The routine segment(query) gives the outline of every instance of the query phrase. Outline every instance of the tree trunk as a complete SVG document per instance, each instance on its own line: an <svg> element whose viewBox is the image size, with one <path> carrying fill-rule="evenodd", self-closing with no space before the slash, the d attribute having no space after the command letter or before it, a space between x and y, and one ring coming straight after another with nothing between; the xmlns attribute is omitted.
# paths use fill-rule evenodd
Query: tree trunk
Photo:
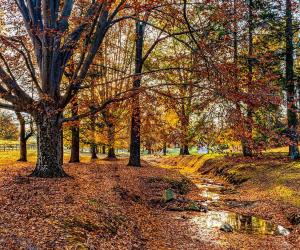
<svg viewBox="0 0 300 250"><path fill-rule="evenodd" d="M115 144L115 131L114 126L113 124L109 124L108 129L108 153L107 158L110 159L116 159L114 144Z"/></svg>
<svg viewBox="0 0 300 250"><path fill-rule="evenodd" d="M60 132L61 130L61 140L60 144L61 148L61 153L60 162L62 166L64 162L64 148L63 133L63 128L61 128Z"/></svg>
<svg viewBox="0 0 300 250"><path fill-rule="evenodd" d="M248 28L248 38L249 42L248 47L248 92L250 92L252 87L253 79L253 54L254 56L253 47L253 28L254 30L253 21L253 0L249 0L248 9L249 13ZM252 149L253 149L252 127L253 117L253 110L251 106L248 102L247 107L246 128L245 135L242 139L242 141L243 155L247 157L252 157L253 155Z"/></svg>
<svg viewBox="0 0 300 250"><path fill-rule="evenodd" d="M129 161L128 165L130 166L139 167L141 166L140 157L140 113L139 100L138 96L136 96L133 101L136 105L137 106L133 105L133 109L131 125L131 134L130 153Z"/></svg>
<svg viewBox="0 0 300 250"><path fill-rule="evenodd" d="M22 115L18 112L16 113L19 121L20 127L20 133L19 137L20 143L20 158L17 160L23 162L27 162L27 144L26 131L25 120Z"/></svg>
<svg viewBox="0 0 300 250"><path fill-rule="evenodd" d="M115 150L112 146L110 149L109 147L107 158L110 159L116 159Z"/></svg>
<svg viewBox="0 0 300 250"><path fill-rule="evenodd" d="M245 138L243 138L242 141L242 146L243 156L246 157L252 157L252 153L251 146L249 144L249 140Z"/></svg>
<svg viewBox="0 0 300 250"><path fill-rule="evenodd" d="M163 155L166 156L167 154L167 145L165 142L163 145Z"/></svg>
<svg viewBox="0 0 300 250"><path fill-rule="evenodd" d="M292 4L291 0L286 0L286 80L287 102L287 113L288 125L289 147L289 155L294 159L299 157L298 141L297 128L298 123L297 116L297 110L295 96L294 68L294 60L293 29L293 21L292 8Z"/></svg>
<svg viewBox="0 0 300 250"><path fill-rule="evenodd" d="M95 121L96 123L96 117L93 115L92 114L91 121L91 128L92 132L91 145L90 144L91 150L91 159L93 160L98 159L97 154L97 148L95 136L96 130L95 132L96 128Z"/></svg>
<svg viewBox="0 0 300 250"><path fill-rule="evenodd" d="M140 111L140 100L138 91L139 91L141 84L141 75L143 67L143 47L144 41L145 23L138 21L136 23L136 39L135 72L136 76L134 81L133 86L137 92L136 96L133 97L132 104L132 109L131 130L130 153L129 161L128 166L141 167L140 156L140 128L141 124Z"/></svg>
<svg viewBox="0 0 300 250"><path fill-rule="evenodd" d="M41 113L36 117L37 137L38 157L36 167L34 171L30 176L37 177L47 178L56 177L63 177L67 176L63 169L61 162L62 156L62 146L61 148L62 141L62 135L61 131L62 127L60 122L61 114L57 115L49 116L49 114L45 114Z"/></svg>
<svg viewBox="0 0 300 250"><path fill-rule="evenodd" d="M234 76L235 80L235 86L236 92L239 92L238 71L238 24L236 19L237 11L237 0L234 0L233 4L234 14L234 21L233 42L233 50L234 48L233 56L234 64L236 68ZM243 154L245 156L252 156L252 151L249 144L249 140L245 134L243 134L242 137L241 141ZM241 107L241 102L238 100L236 104L236 109L240 117L241 120L244 120L244 115L242 114ZM252 24L249 23L249 48L251 48L252 50ZM252 7L250 5L249 7L249 13L253 12L252 11ZM252 18L249 14L249 21L252 20ZM252 51L249 49L249 55ZM249 68L252 72L252 65L250 69L250 66Z"/></svg>
<svg viewBox="0 0 300 250"><path fill-rule="evenodd" d="M109 111L109 109L107 109L102 112L102 113L105 123L108 129L108 153L107 158L110 159L116 159L115 148L114 149L115 139L115 128L113 118ZM105 146L103 146L104 152L105 154Z"/></svg>
<svg viewBox="0 0 300 250"><path fill-rule="evenodd" d="M76 163L80 162L80 133L79 126L79 122L77 119L77 123L71 127L72 139L71 150L70 163ZM75 102L72 109L72 116L77 116L78 114L78 104L79 103Z"/></svg>
<svg viewBox="0 0 300 250"><path fill-rule="evenodd" d="M186 113L185 108L183 103L182 105L181 122L181 126L182 134L180 151L180 155L189 155L189 145L188 147L189 141L188 131L189 127L189 117Z"/></svg>
<svg viewBox="0 0 300 250"><path fill-rule="evenodd" d="M79 128L78 126L74 126L71 128L72 136L72 141L71 152L70 163L76 163L80 162L80 135Z"/></svg>
<svg viewBox="0 0 300 250"><path fill-rule="evenodd" d="M98 159L97 152L97 145L94 143L92 143L91 146L91 159L93 160Z"/></svg>
<svg viewBox="0 0 300 250"><path fill-rule="evenodd" d="M182 145L180 149L180 155L190 155L189 150L189 149L188 145Z"/></svg>
<svg viewBox="0 0 300 250"><path fill-rule="evenodd" d="M106 148L104 144L102 147L102 154L106 154Z"/></svg>

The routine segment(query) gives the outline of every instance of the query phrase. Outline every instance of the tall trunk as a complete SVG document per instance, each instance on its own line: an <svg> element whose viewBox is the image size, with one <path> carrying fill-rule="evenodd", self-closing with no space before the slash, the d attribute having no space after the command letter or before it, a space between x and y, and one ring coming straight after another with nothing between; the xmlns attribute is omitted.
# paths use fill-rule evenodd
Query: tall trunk
<svg viewBox="0 0 300 250"><path fill-rule="evenodd" d="M237 15L237 0L234 0L233 3L233 11L234 17L233 26L234 24L233 31L233 50L234 48L233 55L233 59L235 67L234 77L235 85L235 89L237 93L239 92L238 71L238 24L236 19ZM245 146L247 143L247 139L243 134L242 136L241 143L243 151L243 154L244 156L250 153L248 150L249 147ZM241 109L241 101L239 100L237 100L236 105L236 109L240 119L243 119L243 115Z"/></svg>
<svg viewBox="0 0 300 250"><path fill-rule="evenodd" d="M108 159L116 159L115 149L112 147L108 149L108 156L107 154Z"/></svg>
<svg viewBox="0 0 300 250"><path fill-rule="evenodd" d="M294 68L294 60L293 55L294 57L293 32L293 23L292 4L291 0L286 0L286 80L287 102L287 108L288 130L288 134L290 142L289 143L289 155L293 158L297 158L299 155L298 142L297 127L298 123L297 118L297 112L295 96Z"/></svg>
<svg viewBox="0 0 300 250"><path fill-rule="evenodd" d="M96 126L95 124L96 120L95 122L96 117L93 115L91 118L91 125L92 135L90 147L91 151L91 159L98 159L97 154L97 148L95 136L96 130L95 132Z"/></svg>
<svg viewBox="0 0 300 250"><path fill-rule="evenodd" d="M19 157L18 161L27 162L27 144L26 131L25 120L21 113L17 112L16 113L20 126L20 133L19 137L20 143L20 159Z"/></svg>
<svg viewBox="0 0 300 250"><path fill-rule="evenodd" d="M63 169L61 161L62 157L62 146L61 148L62 141L62 132L61 134L62 126L60 120L61 114L52 115L52 116L46 113L41 113L36 116L37 135L38 157L36 167L34 171L30 176L46 178L53 177L63 177L67 176Z"/></svg>
<svg viewBox="0 0 300 250"><path fill-rule="evenodd" d="M130 152L129 162L128 165L130 166L139 167L141 166L140 157L140 112L139 101L139 97L138 95L133 98L133 107L131 123L131 133Z"/></svg>
<svg viewBox="0 0 300 250"><path fill-rule="evenodd" d="M164 142L163 147L163 155L166 156L167 154L167 144L168 143Z"/></svg>
<svg viewBox="0 0 300 250"><path fill-rule="evenodd" d="M114 144L115 144L115 129L113 124L109 124L108 129L108 153L107 157L110 159L116 159Z"/></svg>
<svg viewBox="0 0 300 250"><path fill-rule="evenodd" d="M253 32L254 28L253 23L253 0L249 0L248 9L249 18L248 23L248 55L248 92L250 92L252 87L253 79L253 57L254 53L253 48ZM252 149L253 149L252 127L253 119L253 109L249 103L248 102L247 107L246 124L245 128L246 130L242 140L243 155L245 156L252 157L253 155Z"/></svg>
<svg viewBox="0 0 300 250"><path fill-rule="evenodd" d="M93 114L91 117L91 130L92 134L91 143L91 159L93 160L98 159L97 154L98 152L96 142L96 137L95 139L96 133L96 116ZM91 85L91 108L93 108L94 107L96 102L95 91L95 84L94 80L92 80Z"/></svg>
<svg viewBox="0 0 300 250"><path fill-rule="evenodd" d="M233 5L233 13L234 17L233 24L234 25L233 30L233 38L234 56L234 62L235 66L237 66L238 60L238 29L237 16L237 0L234 0ZM235 79L237 83L237 73L236 71L235 77Z"/></svg>
<svg viewBox="0 0 300 250"><path fill-rule="evenodd" d="M63 133L63 126L60 131L61 133L61 142L60 140L61 153L60 162L62 166L64 162L64 148Z"/></svg>
<svg viewBox="0 0 300 250"><path fill-rule="evenodd" d="M78 125L76 125L71 128L72 138L71 154L69 163L76 163L80 162L80 131Z"/></svg>
<svg viewBox="0 0 300 250"><path fill-rule="evenodd" d="M180 155L190 155L189 150L189 149L188 145L184 144L186 145L181 145L180 151Z"/></svg>
<svg viewBox="0 0 300 250"><path fill-rule="evenodd" d="M189 155L189 140L188 136L189 122L189 115L185 114L187 113L185 108L185 104L183 101L181 109L181 118L180 116L181 121L181 125L182 135L181 142L180 155Z"/></svg>
<svg viewBox="0 0 300 250"><path fill-rule="evenodd" d="M133 87L137 92L136 96L133 97L132 102L132 107L131 130L130 153L129 161L128 166L141 167L140 156L140 129L141 125L140 110L140 100L138 91L139 91L141 84L141 76L143 65L143 49L144 39L145 25L143 22L137 21L136 24L136 47L135 70L135 75L136 73L135 79L133 83Z"/></svg>
<svg viewBox="0 0 300 250"><path fill-rule="evenodd" d="M114 121L112 121L112 117L113 118L109 111L109 109L105 109L107 110L102 111L102 116L103 114L104 121L108 129L108 153L107 158L110 159L116 159L115 148L114 149L115 141L115 130ZM105 152L105 145L104 147L104 154Z"/></svg>
<svg viewBox="0 0 300 250"><path fill-rule="evenodd" d="M75 126L74 124L71 128L72 137L71 154L69 163L76 163L80 162L80 133L79 126L79 122L77 119ZM79 103L75 102L72 109L72 116L77 116L78 114L78 104Z"/></svg>
<svg viewBox="0 0 300 250"><path fill-rule="evenodd" d="M106 154L106 148L104 144L102 147L102 154Z"/></svg>

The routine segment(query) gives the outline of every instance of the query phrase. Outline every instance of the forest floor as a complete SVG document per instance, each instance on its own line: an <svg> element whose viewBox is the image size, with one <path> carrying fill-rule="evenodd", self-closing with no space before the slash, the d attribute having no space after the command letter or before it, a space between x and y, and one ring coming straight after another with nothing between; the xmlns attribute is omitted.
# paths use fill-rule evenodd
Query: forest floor
<svg viewBox="0 0 300 250"><path fill-rule="evenodd" d="M72 177L63 179L40 179L27 177L33 169L33 154L29 154L30 163L16 163L14 157L1 154L0 159L0 249L147 249L300 249L299 229L287 219L287 214L292 215L298 212L297 199L272 196L268 189L273 180L264 183L261 171L257 183L250 179L238 185L229 183L226 178L231 181L236 179L217 175L215 170L225 161L217 157L211 160L201 157L148 157L143 162L143 168L137 169L126 166L126 160L111 161L99 160L92 162L87 158L83 158L83 164L65 164L65 170ZM291 230L290 236L274 235L263 235L240 232L225 233L218 228L208 229L199 224L213 211L231 211L260 216ZM209 211L203 211L202 201L206 199L193 181L203 175L199 171L205 172L205 176L217 183L224 185L226 191L220 195L220 202L209 204ZM285 173L292 173L289 188L297 190L291 197L299 194L299 174L297 168L287 167L282 159L278 159L281 163L275 169L286 169ZM255 201L255 206L230 206L224 201L229 200L234 201ZM229 166L234 167L237 159L228 158ZM277 182L280 173L272 179ZM266 185L261 187L260 181Z"/></svg>

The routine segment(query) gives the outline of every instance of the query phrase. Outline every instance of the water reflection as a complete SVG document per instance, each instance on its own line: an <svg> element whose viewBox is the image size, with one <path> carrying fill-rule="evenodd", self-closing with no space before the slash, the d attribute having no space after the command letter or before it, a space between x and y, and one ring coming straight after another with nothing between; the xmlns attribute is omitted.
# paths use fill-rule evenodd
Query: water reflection
<svg viewBox="0 0 300 250"><path fill-rule="evenodd" d="M231 226L234 231L254 234L267 235L282 235L286 236L290 234L290 231L281 226L260 218L252 216L246 216L238 214L233 212L225 211L209 211L202 215L191 218L203 234L216 229L220 229L223 225L227 224ZM224 185L217 183L210 179L206 178L199 178L199 176L194 176L191 178L199 190L199 194L207 201L202 201L204 205L208 205L213 202L214 203L220 203L221 191L225 189Z"/></svg>
<svg viewBox="0 0 300 250"><path fill-rule="evenodd" d="M269 235L287 235L291 232L281 226L276 225L269 221L260 218L249 216L245 216L237 214L232 212L220 211L210 211L205 214L200 216L195 217L191 220L199 227L209 229L221 228L226 223L230 225L234 230L234 231L250 233L254 234Z"/></svg>
<svg viewBox="0 0 300 250"><path fill-rule="evenodd" d="M214 202L219 200L220 199L220 195L219 193L223 188L223 186L216 185L212 184L196 183L195 184L201 192L200 195L210 201L212 201Z"/></svg>

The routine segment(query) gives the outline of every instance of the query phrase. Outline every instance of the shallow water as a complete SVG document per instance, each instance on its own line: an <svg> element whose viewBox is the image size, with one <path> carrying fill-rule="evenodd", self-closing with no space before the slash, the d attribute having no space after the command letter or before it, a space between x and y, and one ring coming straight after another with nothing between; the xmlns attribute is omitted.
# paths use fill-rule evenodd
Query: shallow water
<svg viewBox="0 0 300 250"><path fill-rule="evenodd" d="M246 216L232 212L226 211L208 211L208 212L192 218L192 222L199 228L202 230L212 230L219 229L226 224L232 227L233 231L252 234L269 235L282 235L286 236L290 234L289 230L286 229L280 225L277 225L267 220L260 218L252 216ZM208 206L212 203L221 203L221 191L225 189L225 188L222 184L214 183L214 181L210 179L204 178L198 178L194 176L192 180L199 189L199 193L202 197L206 199L203 204Z"/></svg>
<svg viewBox="0 0 300 250"><path fill-rule="evenodd" d="M220 194L218 193L222 188L221 186L209 184L204 184L196 183L196 185L201 192L201 196L207 199L207 200L214 201L218 201L220 198Z"/></svg>
<svg viewBox="0 0 300 250"><path fill-rule="evenodd" d="M228 224L232 227L234 231L248 233L266 235L289 235L290 232L286 229L279 225L276 225L271 222L257 217L240 215L233 212L221 211L209 211L205 214L192 218L192 222L201 228L212 229L220 229L224 224Z"/></svg>

